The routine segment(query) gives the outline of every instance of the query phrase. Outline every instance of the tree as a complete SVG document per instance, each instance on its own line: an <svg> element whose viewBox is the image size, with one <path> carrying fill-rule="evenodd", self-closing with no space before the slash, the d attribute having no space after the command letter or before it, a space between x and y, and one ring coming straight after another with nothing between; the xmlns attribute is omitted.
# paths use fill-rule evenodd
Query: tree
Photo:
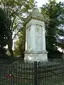
<svg viewBox="0 0 64 85"><path fill-rule="evenodd" d="M27 1L23 0L0 0L1 5L0 3L1 7L3 7L7 12L7 16L12 19L10 20L12 21L10 29L11 31L10 37L8 41L8 47L11 54L12 54L12 44L14 39L18 33L22 30L23 26L25 20L28 15L28 14L31 10L32 8L33 10L34 4L34 0L25 0ZM11 36L14 35L13 37Z"/></svg>
<svg viewBox="0 0 64 85"><path fill-rule="evenodd" d="M4 46L5 46L9 43L6 41L8 41L11 31L10 30L11 20L7 17L6 12L6 11L1 8L0 9L0 52L1 54L5 54L5 51Z"/></svg>
<svg viewBox="0 0 64 85"><path fill-rule="evenodd" d="M23 24L23 23L25 20L28 14L31 10L32 9L34 8L34 0L25 0L27 1L23 0L1 0L0 2L2 7L2 4L4 8L7 12L8 17L11 17L12 23L11 24L11 28L10 29L12 30L12 34L16 28L16 31L20 29ZM14 35L14 37L15 37L15 36Z"/></svg>
<svg viewBox="0 0 64 85"><path fill-rule="evenodd" d="M45 18L45 22L46 32L46 38L47 48L48 52L50 50L57 50L57 45L60 45L58 43L60 42L57 42L59 38L58 36L59 36L60 29L59 28L61 24L64 24L64 4L60 2L58 3L56 3L56 0L49 0L49 2L42 6L41 9L42 13ZM62 30L62 29L61 28L61 30ZM63 36L64 36L64 35L63 34Z"/></svg>
<svg viewBox="0 0 64 85"><path fill-rule="evenodd" d="M16 56L20 55L23 59L24 57L25 45L25 29L24 27L20 33L19 31L18 38L18 39L15 43L15 48L14 52L15 56Z"/></svg>

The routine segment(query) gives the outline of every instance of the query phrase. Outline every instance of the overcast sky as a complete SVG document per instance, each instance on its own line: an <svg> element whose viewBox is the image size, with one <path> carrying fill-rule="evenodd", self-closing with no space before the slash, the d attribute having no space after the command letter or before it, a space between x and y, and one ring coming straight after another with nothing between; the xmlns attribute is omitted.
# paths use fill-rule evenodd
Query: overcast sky
<svg viewBox="0 0 64 85"><path fill-rule="evenodd" d="M43 6L41 5L46 3L47 1L48 3L48 0L34 0L37 1L38 8L39 7ZM60 2L64 2L64 0L56 0L57 2L62 1Z"/></svg>

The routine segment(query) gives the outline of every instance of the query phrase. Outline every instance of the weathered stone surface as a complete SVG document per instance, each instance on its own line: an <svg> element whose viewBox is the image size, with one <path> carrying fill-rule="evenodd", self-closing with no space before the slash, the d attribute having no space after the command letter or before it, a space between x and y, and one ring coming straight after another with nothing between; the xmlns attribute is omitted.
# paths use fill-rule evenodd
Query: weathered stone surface
<svg viewBox="0 0 64 85"><path fill-rule="evenodd" d="M48 61L47 56L46 46L45 35L45 25L43 19L42 21L43 17L37 9L35 11L34 9L28 19L28 21L26 25L26 40L25 51L25 55L24 60L27 61L33 62L34 61ZM32 17L34 18L31 18Z"/></svg>

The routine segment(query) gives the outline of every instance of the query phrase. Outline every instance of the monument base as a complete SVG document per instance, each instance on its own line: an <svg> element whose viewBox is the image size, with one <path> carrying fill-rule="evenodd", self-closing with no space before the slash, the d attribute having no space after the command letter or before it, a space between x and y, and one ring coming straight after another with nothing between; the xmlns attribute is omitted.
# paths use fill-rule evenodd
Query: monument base
<svg viewBox="0 0 64 85"><path fill-rule="evenodd" d="M37 61L37 62L41 61L46 62L48 61L47 54L47 52L42 52L44 53L25 53L24 61L27 62L32 62Z"/></svg>

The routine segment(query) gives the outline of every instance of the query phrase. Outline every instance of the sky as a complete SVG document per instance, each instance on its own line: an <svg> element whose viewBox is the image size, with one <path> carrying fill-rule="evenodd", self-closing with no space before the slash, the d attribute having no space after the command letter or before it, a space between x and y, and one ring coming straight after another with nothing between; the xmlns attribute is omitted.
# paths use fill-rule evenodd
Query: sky
<svg viewBox="0 0 64 85"><path fill-rule="evenodd" d="M47 0L35 0L37 3L38 7L41 7L43 3L44 5L45 3L49 1ZM64 0L56 0L57 2L62 1L60 2L64 2Z"/></svg>

